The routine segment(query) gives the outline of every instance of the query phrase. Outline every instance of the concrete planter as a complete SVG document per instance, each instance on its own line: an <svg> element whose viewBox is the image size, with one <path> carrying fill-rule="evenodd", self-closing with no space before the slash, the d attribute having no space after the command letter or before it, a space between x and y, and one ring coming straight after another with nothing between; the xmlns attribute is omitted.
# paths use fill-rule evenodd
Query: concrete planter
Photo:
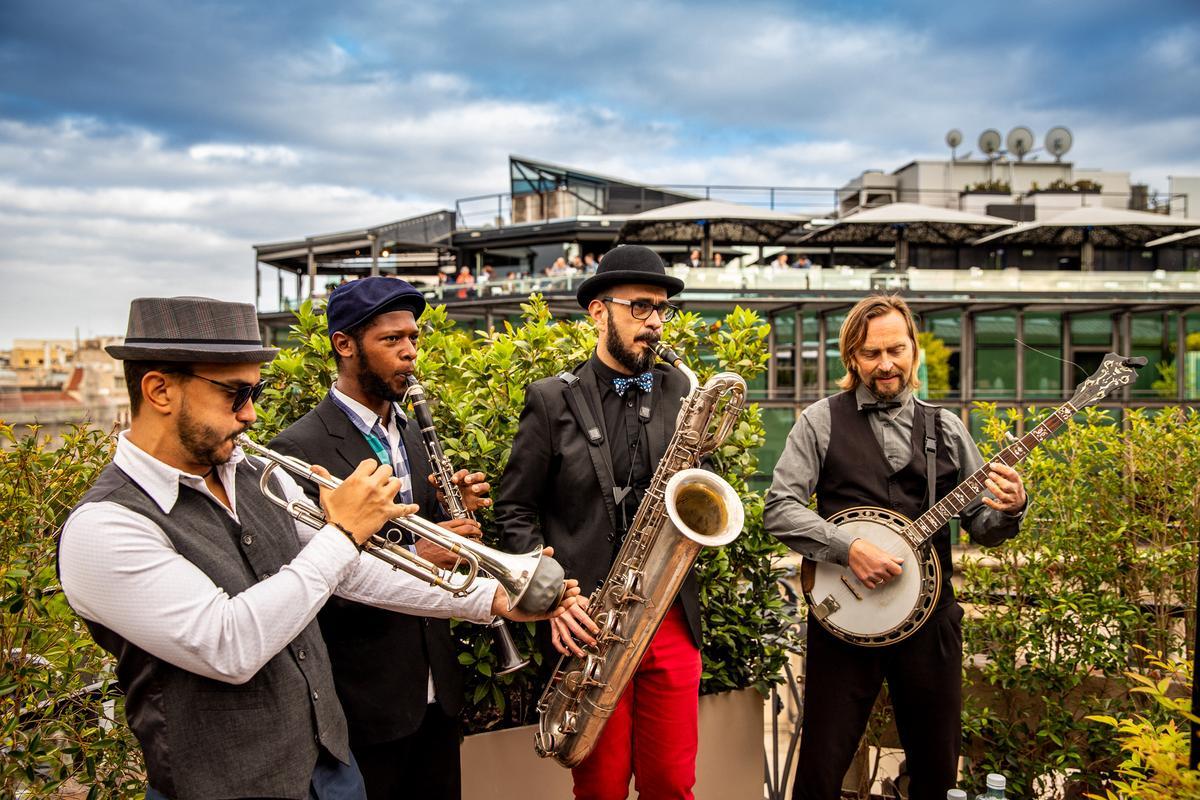
<svg viewBox="0 0 1200 800"><path fill-rule="evenodd" d="M700 697L700 735L695 792L697 800L721 800L762 797L763 788L763 699L752 688L740 691ZM573 796L570 772L552 760L537 758L533 746L534 725L518 728L473 735L464 740L461 755L464 800L562 800ZM638 797L631 784L630 798Z"/></svg>

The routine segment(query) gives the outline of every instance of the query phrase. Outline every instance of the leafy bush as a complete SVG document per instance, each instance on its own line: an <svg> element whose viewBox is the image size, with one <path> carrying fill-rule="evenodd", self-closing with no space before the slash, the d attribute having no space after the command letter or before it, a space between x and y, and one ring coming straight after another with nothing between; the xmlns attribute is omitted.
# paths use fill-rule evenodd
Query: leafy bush
<svg viewBox="0 0 1200 800"><path fill-rule="evenodd" d="M570 368L589 357L595 346L595 330L588 321L554 319L540 294L523 305L519 324L506 321L494 332L464 330L449 319L445 307L433 306L425 312L417 371L430 397L443 449L454 464L484 471L496 487L509 456L527 384ZM704 691L712 692L752 686L763 688L782 670L783 651L761 641L782 627L771 559L785 550L761 528L762 498L750 490L749 481L757 469L756 448L763 444L765 434L758 406L751 406L714 457L719 471L741 495L746 509L746 532L731 546L703 554L698 566L704 615ZM326 392L334 374L322 316L307 303L298 311L292 337L298 347L283 351L268 370L257 436L265 441L314 406ZM766 369L766 327L753 312L736 308L724 321L708 326L697 313L682 313L665 328L664 337L705 380L719 368L736 371L750 382ZM466 624L454 627L460 644L459 662L468 668L469 730L529 722L541 688L532 669L497 677L497 660L488 631ZM511 626L520 649L540 661L530 626ZM479 514L486 542L496 543L491 510Z"/></svg>
<svg viewBox="0 0 1200 800"><path fill-rule="evenodd" d="M1127 694L1124 673L1138 664L1137 645L1159 652L1181 652L1191 643L1195 590L1196 543L1200 536L1200 414L1169 408L1155 414L1131 410L1118 426L1109 412L1090 408L1025 461L1021 471L1030 488L1031 506L1022 534L1007 544L965 561L963 600L977 604L964 629L967 685L964 719L970 778L980 788L986 771L1005 773L1014 796L1033 796L1051 773L1070 774L1072 786L1097 789L1120 760L1119 742L1083 719L1087 715L1121 716L1136 712L1145 700ZM1005 432L1014 426L1019 412L998 413L996 407L984 404L985 455L1002 445ZM1026 430L1042 417L1037 413L1026 420Z"/></svg>
<svg viewBox="0 0 1200 800"><path fill-rule="evenodd" d="M1200 771L1188 767L1191 725L1200 721L1191 711L1192 665L1190 660L1152 656L1147 659L1149 668L1146 672L1126 672L1127 678L1135 684L1129 691L1154 701L1146 713L1120 719L1103 715L1089 715L1088 719L1114 729L1125 757L1115 770L1116 775L1103 795L1092 793L1087 796L1096 800L1200 800Z"/></svg>
<svg viewBox="0 0 1200 800"><path fill-rule="evenodd" d="M0 582L0 796L50 797L72 783L90 786L89 797L132 796L140 790L140 751L128 727L119 721L121 701L113 672L114 661L92 641L81 620L71 611L59 587L56 573L54 535L72 508L110 458L114 441L99 430L77 429L65 436L63 444L53 450L35 428L24 436L0 422Z"/></svg>

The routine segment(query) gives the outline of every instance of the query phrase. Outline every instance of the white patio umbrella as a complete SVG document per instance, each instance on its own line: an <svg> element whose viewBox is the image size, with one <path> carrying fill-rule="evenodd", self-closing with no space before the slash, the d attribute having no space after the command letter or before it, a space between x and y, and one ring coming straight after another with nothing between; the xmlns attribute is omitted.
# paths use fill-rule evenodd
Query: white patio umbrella
<svg viewBox="0 0 1200 800"><path fill-rule="evenodd" d="M908 265L908 248L909 244L928 245L961 245L995 229L1013 226L1013 221L997 217L911 203L893 203L861 211L840 219L836 223L814 231L801 239L801 244L820 243L831 245L896 246L896 268L903 271Z"/></svg>
<svg viewBox="0 0 1200 800"><path fill-rule="evenodd" d="M680 243L687 244L701 242L703 264L711 265L713 243L760 245L774 244L785 234L810 220L810 216L791 214L774 210L719 200L699 200L670 205L643 212L628 218L619 233L618 242L654 244Z"/></svg>
<svg viewBox="0 0 1200 800"><path fill-rule="evenodd" d="M1021 224L976 240L973 244L980 245L995 242L1057 246L1081 246L1081 269L1091 271L1095 264L1095 246L1136 248L1145 246L1148 241L1169 234L1186 231L1200 226L1200 221L1147 212L1094 206L1073 209L1046 219Z"/></svg>

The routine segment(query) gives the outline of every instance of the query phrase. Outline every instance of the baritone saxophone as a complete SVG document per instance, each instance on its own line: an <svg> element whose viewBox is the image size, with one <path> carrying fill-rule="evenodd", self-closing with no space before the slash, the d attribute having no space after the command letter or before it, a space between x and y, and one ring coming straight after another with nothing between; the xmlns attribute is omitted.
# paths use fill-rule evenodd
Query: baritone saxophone
<svg viewBox="0 0 1200 800"><path fill-rule="evenodd" d="M741 533L745 516L736 491L722 478L697 466L729 436L746 402L746 381L734 372L719 372L701 387L696 376L669 347L655 346L656 355L682 371L689 380L689 392L682 403L674 434L656 470L607 578L591 597L588 612L599 628L595 645L583 646L584 656L563 655L538 703L539 724L534 743L539 756L552 757L565 767L576 766L590 753L702 548L728 545Z"/></svg>

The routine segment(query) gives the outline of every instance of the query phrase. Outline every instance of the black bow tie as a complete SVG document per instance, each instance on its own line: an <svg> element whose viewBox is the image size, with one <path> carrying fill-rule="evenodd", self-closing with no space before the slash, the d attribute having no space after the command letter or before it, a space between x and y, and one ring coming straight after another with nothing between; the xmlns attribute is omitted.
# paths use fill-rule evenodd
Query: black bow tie
<svg viewBox="0 0 1200 800"><path fill-rule="evenodd" d="M862 404L861 410L865 412L874 412L891 410L898 408L902 405L900 401L892 400L884 400L875 402Z"/></svg>

